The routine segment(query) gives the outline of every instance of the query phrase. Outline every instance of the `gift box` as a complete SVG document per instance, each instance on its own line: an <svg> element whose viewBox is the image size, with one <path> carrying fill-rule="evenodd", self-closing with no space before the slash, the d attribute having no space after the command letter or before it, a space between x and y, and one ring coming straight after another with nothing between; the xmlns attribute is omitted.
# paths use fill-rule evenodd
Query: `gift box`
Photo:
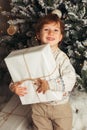
<svg viewBox="0 0 87 130"><path fill-rule="evenodd" d="M37 87L38 86L36 86L31 82L33 81L26 81L22 83L21 87L26 86L27 88L28 93L24 96L20 96L20 99L23 105L27 104L42 103L52 101L61 100L62 96L62 94L57 91L53 91L49 89L49 90L46 91L44 95L41 91L41 93L39 93L36 91Z"/></svg>
<svg viewBox="0 0 87 130"><path fill-rule="evenodd" d="M57 77L57 70L56 63L54 58L49 44L45 44L47 45L42 45L34 47L24 49L20 50L17 50L10 53L5 59L6 64L13 80L15 82L20 81L24 81L21 87L26 86L29 93L22 97L20 97L22 104L30 104L42 102L54 101L59 99L59 100L61 99L61 95L57 94L54 92L50 90L48 90L45 94L36 92L37 87L33 84L33 80L40 78L44 79L49 80L53 79Z"/></svg>
<svg viewBox="0 0 87 130"><path fill-rule="evenodd" d="M52 76L55 74L52 75L52 73L54 73L56 66L56 64L52 53L51 50L50 46L47 44L48 45L44 45L33 47L28 48L20 50L12 51L5 59L5 61L11 76L14 82L30 79L41 78Z"/></svg>

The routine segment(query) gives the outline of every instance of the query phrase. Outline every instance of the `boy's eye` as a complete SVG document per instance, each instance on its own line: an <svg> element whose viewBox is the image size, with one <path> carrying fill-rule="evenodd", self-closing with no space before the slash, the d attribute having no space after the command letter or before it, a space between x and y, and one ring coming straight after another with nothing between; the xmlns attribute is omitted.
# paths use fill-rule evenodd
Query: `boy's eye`
<svg viewBox="0 0 87 130"><path fill-rule="evenodd" d="M53 31L57 32L60 30L56 29Z"/></svg>
<svg viewBox="0 0 87 130"><path fill-rule="evenodd" d="M55 29L51 30L48 28L44 28L41 30L45 31L49 31L58 32L59 30L60 29Z"/></svg>
<svg viewBox="0 0 87 130"><path fill-rule="evenodd" d="M48 28L45 28L42 30L47 31L48 31Z"/></svg>

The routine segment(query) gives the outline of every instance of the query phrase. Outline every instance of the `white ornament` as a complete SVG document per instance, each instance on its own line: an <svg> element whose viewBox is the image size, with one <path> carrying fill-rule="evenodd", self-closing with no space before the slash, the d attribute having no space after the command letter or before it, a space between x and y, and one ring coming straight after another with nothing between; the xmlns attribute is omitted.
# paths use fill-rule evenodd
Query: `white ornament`
<svg viewBox="0 0 87 130"><path fill-rule="evenodd" d="M52 14L56 14L60 19L62 16L62 12L60 10L56 9L57 10L53 10L52 13Z"/></svg>

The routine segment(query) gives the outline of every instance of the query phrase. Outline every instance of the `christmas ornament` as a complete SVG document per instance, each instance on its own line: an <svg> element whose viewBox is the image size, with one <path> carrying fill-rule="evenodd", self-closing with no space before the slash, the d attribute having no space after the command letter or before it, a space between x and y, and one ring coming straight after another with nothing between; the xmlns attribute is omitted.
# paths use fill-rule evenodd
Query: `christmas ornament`
<svg viewBox="0 0 87 130"><path fill-rule="evenodd" d="M7 33L10 35L14 35L17 31L18 30L17 26L16 26L12 24L11 24L7 30Z"/></svg>
<svg viewBox="0 0 87 130"><path fill-rule="evenodd" d="M56 14L60 19L62 16L62 12L60 10L56 9L57 10L53 10L52 13L52 14Z"/></svg>

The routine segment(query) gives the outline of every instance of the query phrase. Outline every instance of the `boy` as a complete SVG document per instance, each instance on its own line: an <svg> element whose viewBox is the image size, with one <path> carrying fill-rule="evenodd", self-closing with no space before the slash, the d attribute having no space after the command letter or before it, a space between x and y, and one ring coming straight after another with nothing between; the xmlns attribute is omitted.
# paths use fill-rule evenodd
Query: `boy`
<svg viewBox="0 0 87 130"><path fill-rule="evenodd" d="M58 86L53 85L51 89L49 86L49 83L52 82L52 81L48 81L40 79L35 80L35 84L38 86L37 91L45 93L48 89L50 89L53 91L59 91L59 94L60 92L62 96L61 100L43 103L32 104L32 117L34 124L37 129L38 130L71 130L72 128L72 111L69 102L69 94L72 90L75 84L75 82L76 78L74 69L71 64L69 59L64 52L61 51L58 47L58 46L63 38L64 32L64 25L61 20L60 20L56 14L49 14L41 18L37 24L36 29L36 36L38 40L41 44L50 44L55 60L57 65L58 71L57 77L61 77L57 79L53 79L53 80ZM13 83L10 85L11 90L17 94L17 95L22 96L26 94L27 92L26 87L21 88L20 86L21 82L16 82L18 83ZM61 87L58 87L59 85Z"/></svg>

